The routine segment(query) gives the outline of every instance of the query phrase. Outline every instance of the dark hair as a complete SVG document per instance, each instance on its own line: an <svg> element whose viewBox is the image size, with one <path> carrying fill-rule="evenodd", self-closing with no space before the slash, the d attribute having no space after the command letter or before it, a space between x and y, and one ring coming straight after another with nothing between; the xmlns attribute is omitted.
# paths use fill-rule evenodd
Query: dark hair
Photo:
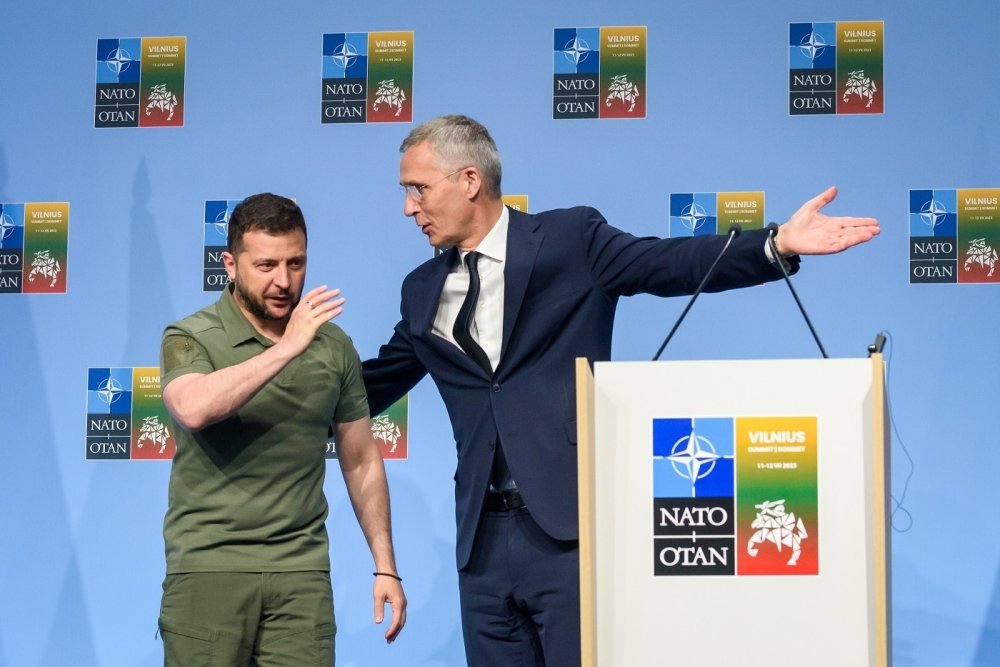
<svg viewBox="0 0 1000 667"><path fill-rule="evenodd" d="M486 195L498 199L501 195L501 178L502 172L500 155L494 141L485 127L476 121L464 115L446 115L429 120L413 129L405 139L400 147L401 153L416 145L426 141L439 161L439 167L447 171L461 168L467 165L475 166L482 174Z"/></svg>
<svg viewBox="0 0 1000 667"><path fill-rule="evenodd" d="M295 202L287 198L270 193L260 193L248 197L235 207L230 219L228 229L228 251L234 255L242 250L242 241L245 233L253 231L261 231L274 235L286 234L299 229L307 239L305 220L301 210Z"/></svg>

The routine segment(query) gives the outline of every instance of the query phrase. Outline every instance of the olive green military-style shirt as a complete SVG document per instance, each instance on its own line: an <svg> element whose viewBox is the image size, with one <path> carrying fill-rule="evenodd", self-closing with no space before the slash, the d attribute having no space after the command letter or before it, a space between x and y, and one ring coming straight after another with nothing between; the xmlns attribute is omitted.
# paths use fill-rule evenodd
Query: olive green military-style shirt
<svg viewBox="0 0 1000 667"><path fill-rule="evenodd" d="M168 574L218 571L273 572L329 570L328 539L324 523L329 509L323 490L325 475L325 448L330 422L348 423L369 415L358 355L347 335L336 325L323 323L310 345L231 417L193 434L174 425L177 447L170 474L168 509L163 523ZM161 348L161 387L177 377L189 373L205 374L240 363L264 351L274 343L255 330L234 301L231 285L216 303L165 328Z"/></svg>

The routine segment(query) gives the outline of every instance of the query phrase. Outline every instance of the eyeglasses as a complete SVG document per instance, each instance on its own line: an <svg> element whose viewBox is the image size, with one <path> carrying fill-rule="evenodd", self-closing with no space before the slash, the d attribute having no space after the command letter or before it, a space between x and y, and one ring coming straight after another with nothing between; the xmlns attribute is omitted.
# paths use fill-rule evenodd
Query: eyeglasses
<svg viewBox="0 0 1000 667"><path fill-rule="evenodd" d="M463 166L445 175L436 181L430 184L409 184L401 186L406 196L410 197L417 202L422 201L423 195L426 190L456 174L467 168L467 166Z"/></svg>

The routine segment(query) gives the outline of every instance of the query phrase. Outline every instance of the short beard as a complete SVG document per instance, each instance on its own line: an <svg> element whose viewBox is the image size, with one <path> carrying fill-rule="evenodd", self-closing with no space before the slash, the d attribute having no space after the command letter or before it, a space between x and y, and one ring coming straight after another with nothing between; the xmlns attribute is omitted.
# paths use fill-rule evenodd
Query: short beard
<svg viewBox="0 0 1000 667"><path fill-rule="evenodd" d="M234 292L239 301L249 313L260 320L277 321L285 318L276 316L269 311L263 301L258 301L251 295L244 291L238 281L233 280ZM295 300L292 304L290 310L294 309L299 300Z"/></svg>

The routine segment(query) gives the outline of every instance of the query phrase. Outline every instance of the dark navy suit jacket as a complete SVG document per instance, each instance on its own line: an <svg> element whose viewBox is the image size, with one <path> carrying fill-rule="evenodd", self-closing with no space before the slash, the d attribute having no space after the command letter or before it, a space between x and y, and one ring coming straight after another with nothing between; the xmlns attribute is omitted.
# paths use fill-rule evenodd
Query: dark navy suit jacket
<svg viewBox="0 0 1000 667"><path fill-rule="evenodd" d="M444 399L453 428L458 458L456 475L457 565L461 570L468 562L487 489L497 438L502 442L508 465L533 519L555 539L570 540L578 537L575 381L575 358L609 360L617 298L640 293L668 296L693 293L724 244L725 236L705 236L677 239L639 238L611 227L595 209L582 207L529 215L510 211L505 271L503 335L500 361L491 376L456 346L431 332L445 278L459 255L454 248L418 267L403 280L400 318L390 342L380 348L378 357L362 364L372 414L378 414L409 390L429 372ZM757 284L782 277L764 254L764 231L743 232L735 239L706 289L715 291Z"/></svg>

